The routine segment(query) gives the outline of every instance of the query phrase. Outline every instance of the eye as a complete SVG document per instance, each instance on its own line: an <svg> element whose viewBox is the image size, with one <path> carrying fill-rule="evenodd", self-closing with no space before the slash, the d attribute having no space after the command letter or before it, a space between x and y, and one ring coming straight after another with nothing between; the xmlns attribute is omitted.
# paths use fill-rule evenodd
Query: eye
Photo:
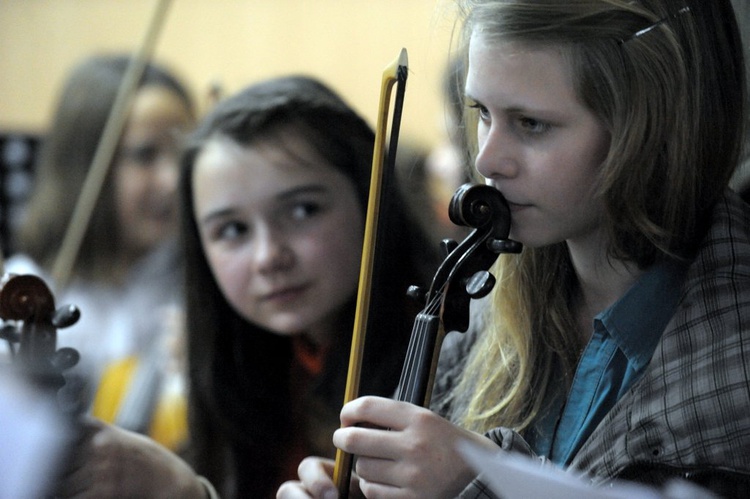
<svg viewBox="0 0 750 499"><path fill-rule="evenodd" d="M122 160L132 162L142 166L147 166L153 164L157 159L160 153L160 148L154 144L147 144L134 147L124 147L120 156Z"/></svg>
<svg viewBox="0 0 750 499"><path fill-rule="evenodd" d="M240 240L247 235L249 229L247 224L237 221L227 221L216 226L211 233L211 239L215 241L224 241L231 242Z"/></svg>
<svg viewBox="0 0 750 499"><path fill-rule="evenodd" d="M297 221L305 220L314 216L321 211L322 207L319 203L310 201L306 201L302 202L298 202L292 205L290 212L291 219Z"/></svg>
<svg viewBox="0 0 750 499"><path fill-rule="evenodd" d="M551 124L532 118L526 117L522 117L518 119L520 128L528 133L533 134L541 134L551 129Z"/></svg>
<svg viewBox="0 0 750 499"><path fill-rule="evenodd" d="M477 112L477 114L481 121L485 122L489 121L491 117L489 112L487 108L483 105L476 102L474 102L467 105L467 107Z"/></svg>

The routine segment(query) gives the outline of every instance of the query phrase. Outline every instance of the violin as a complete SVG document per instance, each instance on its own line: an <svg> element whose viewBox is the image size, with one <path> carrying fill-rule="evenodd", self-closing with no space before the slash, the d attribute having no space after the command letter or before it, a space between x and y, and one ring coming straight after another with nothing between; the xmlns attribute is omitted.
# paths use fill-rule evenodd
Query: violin
<svg viewBox="0 0 750 499"><path fill-rule="evenodd" d="M396 395L396 399L425 407L429 406L438 357L446 332L453 331L465 332L469 326L470 318L469 309L471 300L484 297L493 289L496 279L488 270L501 253L519 253L522 248L521 244L508 238L510 227L510 211L506 200L498 190L490 186L478 184L464 184L453 195L449 208L449 216L453 224L474 228L460 244L450 240L443 241L443 249L446 256L438 269L428 290L413 286L408 290L409 295L422 301L426 305L416 317Z"/></svg>
<svg viewBox="0 0 750 499"><path fill-rule="evenodd" d="M511 224L510 209L503 195L491 186L470 183L462 185L454 194L449 205L449 217L454 224L473 229L460 244L452 240L444 240L442 244L445 257L434 276L429 289L425 290L417 286L410 287L406 294L423 302L424 308L416 316L395 398L424 407L429 406L440 350L447 331L466 332L470 323L470 300L485 297L495 285L496 279L488 270L501 253L518 253L523 249L521 244L508 238ZM334 472L334 481L341 497L348 497L352 460L351 456L338 449Z"/></svg>
<svg viewBox="0 0 750 499"><path fill-rule="evenodd" d="M170 331L169 335L140 357L134 355L114 362L107 366L102 376L91 407L91 412L94 417L128 430L144 434L171 450L177 452L182 451L188 437L188 412L186 395L182 387L182 366L174 366L175 354L165 340L174 340L182 331ZM160 332L160 336L167 336L166 332ZM172 359L171 363L164 359Z"/></svg>

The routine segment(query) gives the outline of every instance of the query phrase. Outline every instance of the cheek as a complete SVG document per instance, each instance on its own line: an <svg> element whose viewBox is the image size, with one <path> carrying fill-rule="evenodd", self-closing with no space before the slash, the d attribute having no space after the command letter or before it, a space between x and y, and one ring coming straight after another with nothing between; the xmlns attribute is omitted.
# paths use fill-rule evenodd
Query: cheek
<svg viewBox="0 0 750 499"><path fill-rule="evenodd" d="M348 290L356 289L360 267L362 246L362 236L356 229L352 229L351 225L336 225L347 229L332 229L308 240L307 247L299 254L304 254L310 266L316 266L317 270L330 277L330 282L335 286L340 286Z"/></svg>
<svg viewBox="0 0 750 499"><path fill-rule="evenodd" d="M214 277L222 293L231 304L236 307L241 307L244 302L244 296L242 292L244 290L243 281L244 275L242 272L241 259L236 255L218 252L208 249L206 252L206 257Z"/></svg>
<svg viewBox="0 0 750 499"><path fill-rule="evenodd" d="M335 246L332 252L331 263L338 271L341 278L356 283L358 279L361 264L362 244L361 238L347 237L342 237Z"/></svg>
<svg viewBox="0 0 750 499"><path fill-rule="evenodd" d="M572 208L576 206L594 203L596 185L604 157L600 148L587 143L587 146L582 145L577 148L571 148L569 154L558 154L547 157L545 161L546 167L540 171L541 177L538 184L546 186L546 198L557 202L570 204Z"/></svg>
<svg viewBox="0 0 750 499"><path fill-rule="evenodd" d="M123 167L118 169L115 181L115 188L117 204L119 211L125 211L129 212L137 210L144 187L147 182L143 177L144 175L133 168Z"/></svg>

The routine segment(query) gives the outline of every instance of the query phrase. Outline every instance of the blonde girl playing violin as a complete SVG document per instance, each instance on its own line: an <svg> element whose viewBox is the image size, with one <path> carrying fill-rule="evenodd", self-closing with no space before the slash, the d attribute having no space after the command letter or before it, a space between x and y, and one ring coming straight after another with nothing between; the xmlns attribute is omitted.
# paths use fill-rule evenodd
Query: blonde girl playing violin
<svg viewBox="0 0 750 499"><path fill-rule="evenodd" d="M494 497L457 453L456 442L467 441L495 452L517 452L588 477L595 486L617 477L661 486L673 478L686 478L725 496L739 497L750 488L750 368L750 207L726 187L743 149L746 115L744 59L730 0L570 0L465 0L462 5L468 66L464 97L476 115L476 172L505 195L511 208L511 237L526 246L519 256L502 255L493 270L499 280L482 317L484 327L445 344L432 412L409 404L376 397L362 397L344 406L333 444L357 457L354 491L371 498ZM278 492L278 498L336 497L329 461L309 457L300 466L299 481L286 483Z"/></svg>

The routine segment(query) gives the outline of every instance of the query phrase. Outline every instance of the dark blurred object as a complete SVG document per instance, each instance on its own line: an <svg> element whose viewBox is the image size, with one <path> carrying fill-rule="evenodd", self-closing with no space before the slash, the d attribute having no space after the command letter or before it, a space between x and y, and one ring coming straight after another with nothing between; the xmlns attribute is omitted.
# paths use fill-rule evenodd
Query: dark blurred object
<svg viewBox="0 0 750 499"><path fill-rule="evenodd" d="M750 180L749 178L741 188L740 187L739 193L743 200L749 204L750 204Z"/></svg>
<svg viewBox="0 0 750 499"><path fill-rule="evenodd" d="M14 236L16 228L21 220L24 206L30 192L32 184L34 162L41 143L41 136L29 133L0 132L0 247L5 257L14 251Z"/></svg>

